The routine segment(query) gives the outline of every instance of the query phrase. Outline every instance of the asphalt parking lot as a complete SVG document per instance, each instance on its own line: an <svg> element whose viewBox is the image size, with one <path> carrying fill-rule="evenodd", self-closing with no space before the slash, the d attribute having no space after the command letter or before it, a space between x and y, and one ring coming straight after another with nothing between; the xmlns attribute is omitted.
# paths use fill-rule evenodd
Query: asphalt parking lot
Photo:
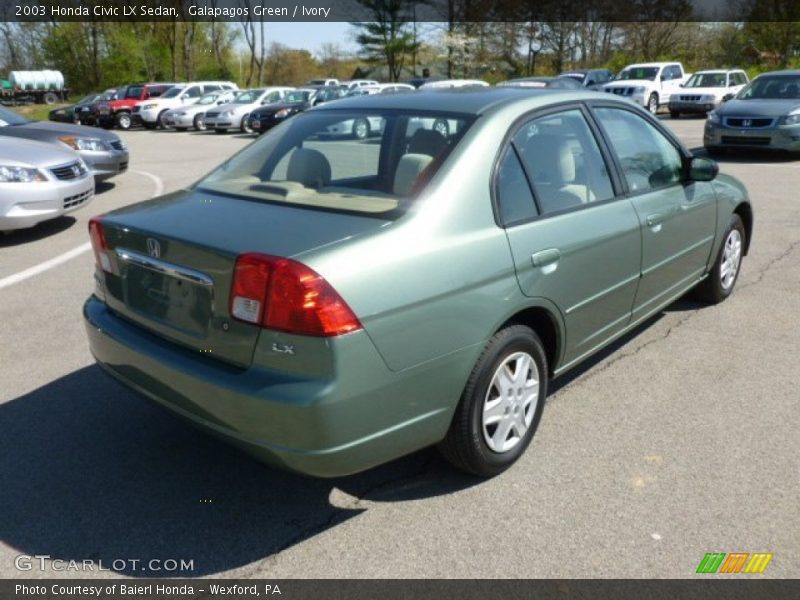
<svg viewBox="0 0 800 600"><path fill-rule="evenodd" d="M187 185L251 140L250 136L138 131L120 133L131 148L131 170L103 186L92 204L68 217L0 239L0 577L79 577L87 573L46 569L17 570L17 555L48 555L53 559L123 567L95 572L95 576L361 577L691 577L706 552L773 552L765 577L796 577L800 566L800 395L796 378L800 361L800 322L797 315L800 290L800 162L769 156L725 158L720 169L741 178L751 192L756 216L754 240L732 298L713 308L683 299L562 380L555 381L535 442L515 467L490 482L455 474L433 451L424 451L352 478L312 480L267 468L143 401L101 373L89 354L80 309L92 289L93 258L85 230L90 216ZM702 119L665 120L689 146L701 146ZM153 559L193 560L192 571L163 573L142 565Z"/></svg>

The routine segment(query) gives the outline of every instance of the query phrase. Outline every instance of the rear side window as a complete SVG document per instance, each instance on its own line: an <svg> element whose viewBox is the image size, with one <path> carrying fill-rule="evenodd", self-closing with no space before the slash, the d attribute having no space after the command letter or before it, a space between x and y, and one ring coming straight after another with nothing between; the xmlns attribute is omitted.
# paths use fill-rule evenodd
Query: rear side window
<svg viewBox="0 0 800 600"><path fill-rule="evenodd" d="M199 98L202 94L201 88L198 86L192 86L185 91L184 97L189 98Z"/></svg>
<svg viewBox="0 0 800 600"><path fill-rule="evenodd" d="M680 153L670 140L655 127L643 118L627 110L612 108L598 108L595 112L619 160L630 191L636 193L664 187L678 183L682 177L682 159Z"/></svg>
<svg viewBox="0 0 800 600"><path fill-rule="evenodd" d="M523 126L514 137L514 144L519 152L532 179L535 194L543 214L556 212L591 203L611 199L614 194L609 174L598 145L582 113L576 109L534 119Z"/></svg>
<svg viewBox="0 0 800 600"><path fill-rule="evenodd" d="M498 167L496 183L496 197L500 221L504 225L509 225L535 217L538 213L530 187L529 183L516 151L510 145Z"/></svg>

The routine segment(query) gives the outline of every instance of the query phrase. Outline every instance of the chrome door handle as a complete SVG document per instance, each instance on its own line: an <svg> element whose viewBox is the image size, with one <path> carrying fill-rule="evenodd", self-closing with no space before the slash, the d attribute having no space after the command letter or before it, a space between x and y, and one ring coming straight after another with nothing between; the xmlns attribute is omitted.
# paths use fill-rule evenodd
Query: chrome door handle
<svg viewBox="0 0 800 600"><path fill-rule="evenodd" d="M649 227L653 227L658 225L662 223L666 218L668 216L664 213L654 213L646 217L646 222Z"/></svg>
<svg viewBox="0 0 800 600"><path fill-rule="evenodd" d="M532 263L534 267L544 267L552 264L556 262L560 259L561 255L559 249L551 248L534 253L531 257Z"/></svg>

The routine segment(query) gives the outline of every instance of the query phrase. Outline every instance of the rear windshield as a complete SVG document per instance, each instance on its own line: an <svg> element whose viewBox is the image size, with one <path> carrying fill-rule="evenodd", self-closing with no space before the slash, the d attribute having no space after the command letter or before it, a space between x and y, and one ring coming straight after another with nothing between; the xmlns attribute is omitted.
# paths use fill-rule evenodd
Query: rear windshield
<svg viewBox="0 0 800 600"><path fill-rule="evenodd" d="M737 98L742 100L755 99L800 99L800 76L760 76L752 82L740 92Z"/></svg>
<svg viewBox="0 0 800 600"><path fill-rule="evenodd" d="M432 177L472 123L475 117L448 113L391 111L314 110L294 117L268 133L236 155L196 185L199 189L235 195L255 200L362 213L384 213L404 208L404 200L414 197Z"/></svg>

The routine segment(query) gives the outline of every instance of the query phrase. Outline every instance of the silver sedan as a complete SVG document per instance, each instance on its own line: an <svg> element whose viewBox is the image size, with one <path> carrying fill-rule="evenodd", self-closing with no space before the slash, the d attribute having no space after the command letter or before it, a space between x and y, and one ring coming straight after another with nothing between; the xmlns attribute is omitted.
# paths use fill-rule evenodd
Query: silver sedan
<svg viewBox="0 0 800 600"><path fill-rule="evenodd" d="M206 130L205 117L206 112L218 106L231 102L241 92L231 90L229 91L216 91L206 94L199 99L196 103L182 106L169 110L163 115L162 122L166 127L175 129L178 131L184 131L190 128L200 131Z"/></svg>
<svg viewBox="0 0 800 600"><path fill-rule="evenodd" d="M53 144L5 137L0 137L0 232L26 228L76 210L90 202L94 194L94 180L87 165L77 153Z"/></svg>
<svg viewBox="0 0 800 600"><path fill-rule="evenodd" d="M0 107L0 139L24 139L52 143L61 148L70 148L80 155L97 181L104 180L128 170L129 154L127 147L115 133L91 127L46 121L32 121L8 109Z"/></svg>

